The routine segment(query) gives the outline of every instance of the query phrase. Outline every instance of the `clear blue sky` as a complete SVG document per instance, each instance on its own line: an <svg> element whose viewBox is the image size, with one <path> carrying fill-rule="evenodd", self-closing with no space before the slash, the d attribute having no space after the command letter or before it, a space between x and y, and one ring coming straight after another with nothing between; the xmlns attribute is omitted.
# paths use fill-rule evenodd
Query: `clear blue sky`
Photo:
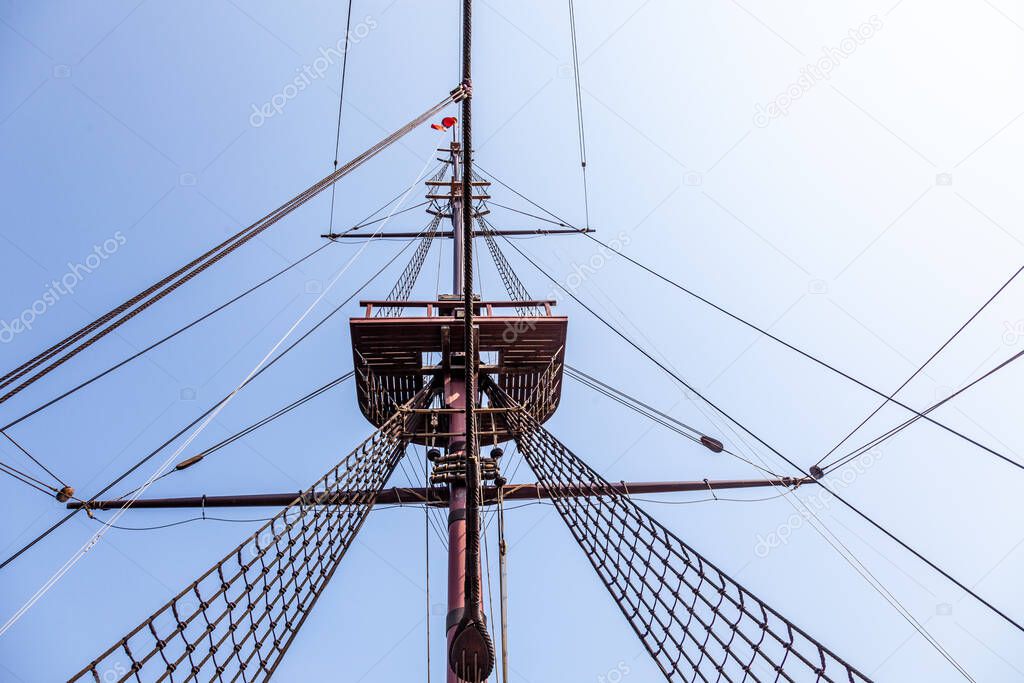
<svg viewBox="0 0 1024 683"><path fill-rule="evenodd" d="M1024 12L1005 0L928 3L916 0L840 4L630 0L577 3L593 224L608 239L625 232L630 254L880 389L893 390L1018 267L1024 255L1019 152L1024 136ZM102 2L0 1L0 156L3 160L0 317L11 322L108 239L122 242L21 333L2 337L0 367L14 366L281 203L331 169L337 106L338 62L265 121L253 115L343 35L344 2L319 0L110 0ZM11 431L80 492L90 494L240 381L358 246L338 244L227 312ZM578 294L797 462L811 465L876 405L876 398L613 258L584 280ZM963 680L783 499L733 503L682 493L645 505L672 530L865 672L882 681ZM924 423L884 445L870 467L857 472L843 494L1017 619L1024 619L1019 492L1024 473ZM584 220L566 3L478 1L474 39L477 161L561 216ZM52 681L71 674L186 584L258 525L205 521L149 532L114 531L0 641L0 680ZM410 508L375 513L283 664L279 679L338 676L354 681L425 680L424 515ZM509 513L511 681L595 681L624 665L634 681L657 681L655 669L550 507L535 505ZM366 25L350 56L341 157L356 154L442 97L457 81L457 2L355 1L354 23ZM1024 680L1021 635L821 492L807 487L796 494L818 507L822 521L979 681ZM368 433L348 384L151 490L151 496L299 490L315 479ZM328 224L328 199L318 199L0 409L4 423L196 316L314 248ZM570 383L551 429L611 480L756 477L750 466L709 453ZM569 362L745 449L671 381L570 302L561 302L570 319ZM900 396L911 405L925 407L1015 352L1024 341L1024 284L1011 287ZM351 368L347 326L340 317L239 396L200 439L207 445ZM1019 415L1021 370L1013 365L934 414L1008 456L1024 461ZM424 128L339 185L336 227L352 225L413 180L436 141ZM0 573L0 617L5 620L98 526L79 518ZM60 505L5 477L0 547L12 549L59 518ZM578 237L517 242L562 280L594 256L593 244ZM443 671L444 561L435 539L431 579L434 681ZM339 302L402 245L374 243L326 299ZM187 511L126 514L123 524L145 526L183 520ZM905 418L890 406L861 432L865 439ZM542 276L509 253L533 294L550 292ZM494 269L485 262L481 276L484 295L502 294ZM436 248L418 292L436 292ZM394 228L419 229L427 218L410 213L394 220ZM402 266L400 260L369 293L384 295ZM501 227L528 225L526 218L494 212ZM31 466L5 443L2 460ZM788 539L765 553L763 542L781 531ZM828 78L806 67L831 62ZM870 37L844 41L866 24Z"/></svg>

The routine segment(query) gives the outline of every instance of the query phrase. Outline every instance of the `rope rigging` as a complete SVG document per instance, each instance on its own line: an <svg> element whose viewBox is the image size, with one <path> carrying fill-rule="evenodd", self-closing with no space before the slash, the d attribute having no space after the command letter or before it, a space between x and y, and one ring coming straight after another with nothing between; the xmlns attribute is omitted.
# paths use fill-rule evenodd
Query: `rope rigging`
<svg viewBox="0 0 1024 683"><path fill-rule="evenodd" d="M589 313L669 376L688 389L704 402L730 422L736 425L774 455L801 473L808 473L796 463L707 398L689 384L680 376L654 357L642 347L623 333L581 300L570 290L566 288L513 243L506 240L529 262L542 274ZM1010 617L944 570L939 569L937 565L890 532L846 500L830 490L837 500L882 531L893 540L930 566L1013 626L1024 633L1024 626ZM990 372L994 372L1024 354L1023 350Z"/></svg>
<svg viewBox="0 0 1024 683"><path fill-rule="evenodd" d="M5 374L0 380L0 389L5 388L37 368L36 372L0 396L0 403L6 401L131 319L273 225L393 144L449 105L466 97L467 93L461 84L445 98L420 115L270 213L215 247L46 350Z"/></svg>
<svg viewBox="0 0 1024 683"><path fill-rule="evenodd" d="M833 447L814 464L819 466L886 406L890 403L893 397L899 393L913 380L974 321L1024 270L1024 265L1013 273L975 312L894 391Z"/></svg>
<svg viewBox="0 0 1024 683"><path fill-rule="evenodd" d="M557 511L638 637L668 681L767 680L803 680L859 682L871 680L747 590L632 502L628 496L614 492L609 483L542 427L527 410L511 410L508 418L515 423L516 443L540 482L560 492L552 498ZM492 383L487 388L498 405L514 407L512 400Z"/></svg>
<svg viewBox="0 0 1024 683"><path fill-rule="evenodd" d="M194 466L212 454L287 414L336 387L354 376L354 371L350 371L320 386L276 411L237 431L211 446L177 463L174 468L157 477L154 483L174 474ZM122 500L136 493L139 489L134 489L117 498Z"/></svg>
<svg viewBox="0 0 1024 683"><path fill-rule="evenodd" d="M74 676L70 680L99 680L105 671L126 671L118 680L175 680L176 671L189 680L264 680L271 677L368 516L377 497L405 453L405 442L401 436L409 415L398 411L388 422L235 549ZM315 505L318 494L362 490L358 505ZM428 387L406 405L419 406L430 391ZM131 666L114 669L114 663L126 659Z"/></svg>
<svg viewBox="0 0 1024 683"><path fill-rule="evenodd" d="M277 272L167 335L77 385L13 420L0 429L6 437L5 431L59 402L174 338L218 313L303 263L333 243L329 242L319 246Z"/></svg>
<svg viewBox="0 0 1024 683"><path fill-rule="evenodd" d="M505 288L511 300L516 301L527 301L533 299L502 252L496 240L494 227L483 216L479 216L477 220L483 233L486 245ZM535 306L516 306L516 310L520 316L530 316L539 314L539 308Z"/></svg>
<svg viewBox="0 0 1024 683"><path fill-rule="evenodd" d="M432 212L434 217L425 229L414 254L386 298L389 301L404 301L408 299L418 279L437 233L440 222L444 213L436 200L427 202L436 210ZM376 314L379 317L397 317L401 315L404 309L397 306L379 308ZM444 162L436 173L431 177L429 182L440 181L448 169L448 163Z"/></svg>
<svg viewBox="0 0 1024 683"><path fill-rule="evenodd" d="M336 130L336 140L334 152L333 168L337 170L339 162L343 108L347 69L347 63L350 44L350 33L352 13L352 0L348 0L345 32L344 37L344 50L342 56L339 99ZM329 224L330 232L333 233L335 212L336 185L331 185L331 194Z"/></svg>
<svg viewBox="0 0 1024 683"><path fill-rule="evenodd" d="M618 255L642 270L738 322L836 374L917 416L953 435L1023 470L1024 466L992 448L961 432L935 419L923 414L907 404L864 382L831 364L818 358L773 334L769 331L746 320L638 261L586 232L580 231L585 236L609 251ZM483 173L525 201L553 217L561 225L578 229L520 193L486 170L481 168Z"/></svg>
<svg viewBox="0 0 1024 683"><path fill-rule="evenodd" d="M423 236L419 239L419 243L410 260L386 298L387 301L406 301L409 297L421 271L438 229L441 220L441 216L435 216L428 225ZM375 314L379 317L400 317L404 309L398 306L391 306L379 308Z"/></svg>
<svg viewBox="0 0 1024 683"><path fill-rule="evenodd" d="M248 382L253 381L293 350L302 342L331 319L373 282L405 252L412 243L411 239L395 254L369 277L363 284L304 333L261 368ZM87 502L96 500L140 468L173 442L198 424L210 414L223 399L215 403L160 445L116 477L90 498ZM74 509L10 555L0 565L1 570L64 524L81 510Z"/></svg>
<svg viewBox="0 0 1024 683"><path fill-rule="evenodd" d="M780 475L723 446L721 442L661 411L567 364L564 371L570 378L632 410L638 414L714 452L723 452L757 469L773 478L780 478Z"/></svg>
<svg viewBox="0 0 1024 683"><path fill-rule="evenodd" d="M582 99L582 92L575 12L573 0L568 0L572 55L577 114L580 161L584 195L585 227L590 228L589 193L587 175L587 166L586 143Z"/></svg>
<svg viewBox="0 0 1024 683"><path fill-rule="evenodd" d="M828 465L824 469L825 473L833 471L896 435L919 420L935 410L1011 364L1024 355L1024 350L1008 358L987 371L980 376L943 399L927 408L921 415L912 417L886 432L878 436L852 451L847 455ZM1024 467L1015 461L1007 459L1007 461L1019 467Z"/></svg>

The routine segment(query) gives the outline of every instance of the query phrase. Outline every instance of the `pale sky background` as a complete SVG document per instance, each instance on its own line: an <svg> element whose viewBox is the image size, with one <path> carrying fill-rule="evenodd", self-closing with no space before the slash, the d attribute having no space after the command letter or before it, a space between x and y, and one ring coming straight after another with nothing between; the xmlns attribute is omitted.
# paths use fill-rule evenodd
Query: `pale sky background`
<svg viewBox="0 0 1024 683"><path fill-rule="evenodd" d="M624 0L576 3L590 170L591 222L605 240L626 232L628 254L883 391L894 390L1018 268L1024 255L1021 148L1024 137L1024 9L1006 0L895 0L848 3ZM16 365L283 202L331 170L340 64L255 128L251 115L343 35L345 3L316 0L0 1L0 156L3 160L0 319L12 321L96 246L120 232L126 242L22 333L0 345L0 367ZM11 431L82 494L90 493L180 428L244 377L359 245L333 246L240 304ZM584 280L579 295L803 467L812 464L877 404L877 398L617 259ZM680 493L643 504L663 523L784 614L877 681L964 680L782 498L735 503ZM844 490L845 497L1019 621L1024 618L1020 470L928 424L919 423L886 444ZM478 1L474 39L477 162L557 214L583 222L567 3ZM426 615L423 511L392 508L374 513L278 672L278 679L425 680L425 621L432 623L433 680L443 680L444 550L431 534L431 616ZM205 521L154 531L114 531L0 641L0 680L36 682L65 679L144 618L259 525ZM511 681L595 681L627 666L627 681L658 681L656 669L549 505L508 512ZM457 83L457 2L355 1L354 22L368 27L350 54L341 157L349 159L444 96ZM1023 635L817 489L809 486L795 494L819 507L820 518L978 681L1024 681ZM348 383L150 491L158 496L288 491L303 489L369 433ZM319 198L1 408L4 423L233 296L315 247L328 224L328 198ZM551 430L611 481L757 477L746 464L712 454L569 382ZM673 382L563 296L558 309L571 316L568 362L728 441L735 441ZM346 321L340 315L239 396L200 438L207 445L352 368ZM922 409L1016 352L1024 341L1024 283L1015 283L900 395ZM935 412L935 417L1015 460L1024 461L1020 414L1022 369L1014 364ZM414 180L437 140L424 127L338 185L337 228L352 225ZM80 517L0 572L0 620L6 620L99 525ZM0 543L6 554L60 517L60 505L6 477ZM754 116L863 23L875 30L767 125ZM570 237L516 242L562 280L595 254L592 241ZM326 299L339 302L402 246L396 241L371 245ZM145 527L186 519L191 511L133 511L121 523ZM907 413L890 405L860 433L857 444L903 420ZM506 251L532 294L549 294L545 279L507 247ZM438 250L434 248L417 293L436 294ZM504 295L486 257L480 278L485 296ZM385 295L405 261L404 256L366 294ZM419 229L427 217L411 212L393 220L395 229ZM526 218L495 210L498 227L533 226ZM4 443L1 459L28 469L32 464ZM782 529L788 540L764 554L758 545ZM264 517L264 510L225 510L225 518ZM773 492L753 490L730 498L763 499ZM496 200L528 208L496 187Z"/></svg>

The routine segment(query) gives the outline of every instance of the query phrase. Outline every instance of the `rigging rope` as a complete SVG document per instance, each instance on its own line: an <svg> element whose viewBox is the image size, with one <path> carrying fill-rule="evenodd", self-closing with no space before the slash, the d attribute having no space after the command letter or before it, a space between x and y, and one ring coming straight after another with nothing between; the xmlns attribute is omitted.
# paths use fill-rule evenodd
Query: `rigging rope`
<svg viewBox="0 0 1024 683"><path fill-rule="evenodd" d="M517 275L496 241L494 227L481 215L477 220L481 228L489 252L505 288L511 300L516 301L527 301L533 299ZM516 306L515 310L521 316L527 317L539 315L539 308L535 306Z"/></svg>
<svg viewBox="0 0 1024 683"><path fill-rule="evenodd" d="M7 430L42 411L111 373L188 330L225 309L304 262L330 245L334 242L329 242L319 246L305 255L258 283L160 339L68 390L13 420L0 429L0 431Z"/></svg>
<svg viewBox="0 0 1024 683"><path fill-rule="evenodd" d="M548 432L527 410L518 410L510 397L492 384L487 385L495 402L512 409L507 415L519 447L540 482L552 491L552 502L614 600L667 680L680 681L799 680L865 682L869 679L719 569L611 485Z"/></svg>
<svg viewBox="0 0 1024 683"><path fill-rule="evenodd" d="M0 472L7 474L16 480L44 494L48 498L53 499L55 493L58 489L46 484L32 476L4 462L0 462Z"/></svg>
<svg viewBox="0 0 1024 683"><path fill-rule="evenodd" d="M213 445L177 463L174 468L167 471L154 481L158 481L198 464L208 456L214 453L298 408L346 381L354 376L354 371L350 371L319 387L272 413L232 434ZM116 498L121 501L135 493L138 489L134 489Z"/></svg>
<svg viewBox="0 0 1024 683"><path fill-rule="evenodd" d="M441 220L441 215L435 215L425 230L413 255L386 298L387 301L407 301L417 281L435 237ZM378 308L376 315L380 317L400 317L405 308L397 306ZM438 175L444 172L443 168Z"/></svg>
<svg viewBox="0 0 1024 683"><path fill-rule="evenodd" d="M507 561L508 547L505 535L504 504L504 486L500 484L497 488L498 545L499 559L499 589L501 629L501 683L508 683L509 666L508 661L508 594Z"/></svg>
<svg viewBox="0 0 1024 683"><path fill-rule="evenodd" d="M405 450L404 430L410 427L408 413L398 412L388 422L239 546L74 676L70 680L99 680L107 671L124 672L118 680L174 680L177 671L186 680L265 680L271 677L365 521L381 489L393 473ZM358 499L349 505L318 505L319 498L343 491L359 491ZM430 391L428 387L405 405L418 406ZM124 658L131 662L129 667L112 668Z"/></svg>
<svg viewBox="0 0 1024 683"><path fill-rule="evenodd" d="M682 436L715 452L723 452L745 463L774 478L782 478L780 475L723 446L719 440L710 437L678 420L619 390L614 388L571 366L565 365L565 372L570 378L632 410L638 414Z"/></svg>
<svg viewBox="0 0 1024 683"><path fill-rule="evenodd" d="M1024 355L1024 350L1008 358L950 395L927 408L920 416L911 417L902 423L855 449L850 453L824 468L826 473L832 471L856 458L894 436L913 424L918 420L930 413L1009 365ZM1024 465L1007 458L1008 462L1024 470Z"/></svg>
<svg viewBox="0 0 1024 683"><path fill-rule="evenodd" d="M49 363L0 397L1 404L93 344L150 306L264 231L416 128L452 103L460 100L468 94L461 84L443 100L281 206L243 230L102 316L33 358L5 374L0 380L0 388L6 387L43 364Z"/></svg>
<svg viewBox="0 0 1024 683"><path fill-rule="evenodd" d="M577 115L580 158L584 195L585 221L586 228L590 228L589 195L587 173L587 167L586 144L582 100L582 94L575 13L573 0L569 0L568 4L569 8L570 28Z"/></svg>
<svg viewBox="0 0 1024 683"><path fill-rule="evenodd" d="M514 244L510 243L525 259L588 312L669 376L677 381L729 421L735 424L773 454L803 474L807 474L805 470L732 416L695 389L681 377L620 331L590 307L584 303L571 291L563 286ZM952 578L947 572L940 570L933 562L925 560L927 564L948 578L998 615L1023 632L1024 626L1015 621L983 599L975 592ZM833 492L837 499L860 516L868 520L877 528L883 531L891 538L919 558L924 559L922 555L889 532L850 503ZM933 646L937 649L959 669L960 667L948 656L937 642L933 642ZM1024 354L1023 351L989 372L994 372ZM931 638L923 628L917 629L932 642ZM787 500L794 504L788 495Z"/></svg>
<svg viewBox="0 0 1024 683"><path fill-rule="evenodd" d="M411 239L395 254L366 280L362 285L274 358L261 368L250 381L254 380L275 364L321 327L374 281L404 253L412 243ZM116 477L103 488L91 497L89 502L97 499L130 475L210 414L220 402L213 405L159 446ZM6 558L0 565L1 570L25 552L30 549L77 514L81 508L77 508L67 514Z"/></svg>
<svg viewBox="0 0 1024 683"><path fill-rule="evenodd" d="M1024 465L1017 463L1003 454L963 433L919 412L910 406L896 399L829 363L820 359L750 322L727 310L598 239L591 234L579 231L589 239L625 259L642 270L696 299L725 315L855 384L898 406L992 455L1018 467L1024 469ZM561 222L559 224L579 230L553 213L523 195L486 170L481 168L486 175L516 195Z"/></svg>
<svg viewBox="0 0 1024 683"><path fill-rule="evenodd" d="M814 464L818 466L836 451L882 409L891 402L893 397L899 393L914 379L945 349L1013 282L1024 270L1024 265L1011 275L982 305L969 319L965 322L894 391L843 438Z"/></svg>
<svg viewBox="0 0 1024 683"><path fill-rule="evenodd" d="M350 47L350 32L352 12L352 0L348 0L346 24L344 38L345 47L342 57L339 100L336 131L336 143L334 153L333 168L337 170L339 162L342 120L344 96L346 81L348 52ZM331 190L330 212L329 223L330 232L333 232L335 207L336 185L332 185Z"/></svg>

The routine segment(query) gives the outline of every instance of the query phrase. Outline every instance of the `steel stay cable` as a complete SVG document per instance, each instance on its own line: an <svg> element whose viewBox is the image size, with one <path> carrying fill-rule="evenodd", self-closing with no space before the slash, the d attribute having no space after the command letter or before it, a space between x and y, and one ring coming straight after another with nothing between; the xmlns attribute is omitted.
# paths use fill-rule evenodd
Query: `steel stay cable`
<svg viewBox="0 0 1024 683"><path fill-rule="evenodd" d="M416 239L411 239L354 292L273 359L268 362L250 381L254 380L275 364L323 325L367 287L400 257ZM118 476L90 498L89 502L97 499L126 478L206 417L216 407L216 403L209 408L159 446ZM82 509L78 508L73 510L5 559L0 565L1 570L18 557L65 523Z"/></svg>
<svg viewBox="0 0 1024 683"><path fill-rule="evenodd" d="M5 401L59 366L191 279L289 214L404 136L450 104L464 97L466 92L461 84L443 100L396 131L250 226L174 273L109 312L35 358L5 375L0 382L0 388L8 385L113 318L126 311L125 315L117 319L78 346L72 349L0 397L0 403ZM169 282L180 275L178 280ZM135 309L127 311L137 304Z"/></svg>
<svg viewBox="0 0 1024 683"><path fill-rule="evenodd" d="M644 349L612 325L544 270L538 264L515 245L510 242L517 251L540 272L581 306L636 350L674 379L687 388L729 421L735 424L769 451L806 476L806 471L763 439L695 389L681 377L659 361ZM927 564L938 571L944 576L1019 630L1024 632L1024 627L959 581L930 561L925 560ZM871 522L873 526L883 531L892 539L919 558L924 559L922 555L891 533L886 530L846 500L832 492L835 497L847 507ZM1024 354L1023 350L1005 364Z"/></svg>

